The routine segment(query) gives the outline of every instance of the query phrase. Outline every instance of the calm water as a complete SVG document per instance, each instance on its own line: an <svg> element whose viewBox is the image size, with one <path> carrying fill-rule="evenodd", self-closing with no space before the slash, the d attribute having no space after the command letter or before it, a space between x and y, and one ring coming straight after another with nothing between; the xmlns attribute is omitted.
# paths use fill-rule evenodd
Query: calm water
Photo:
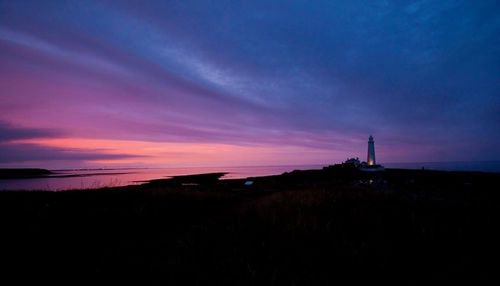
<svg viewBox="0 0 500 286"><path fill-rule="evenodd" d="M229 172L222 179L244 178L253 176L276 175L281 173L298 169L320 169L323 165L309 165L305 166L271 166L249 167L214 167L180 168L148 169L87 170L73 170L53 171L59 175L84 175L79 177L55 177L15 180L0 180L0 190L43 190L56 191L72 189L88 189L136 184L140 184L140 181L145 181L153 179L159 179L177 175L183 175L218 172Z"/></svg>

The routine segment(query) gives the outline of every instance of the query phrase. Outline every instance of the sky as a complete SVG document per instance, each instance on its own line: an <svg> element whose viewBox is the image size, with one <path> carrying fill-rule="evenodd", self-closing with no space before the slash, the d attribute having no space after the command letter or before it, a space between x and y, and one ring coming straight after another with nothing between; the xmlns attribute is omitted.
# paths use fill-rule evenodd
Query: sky
<svg viewBox="0 0 500 286"><path fill-rule="evenodd" d="M328 164L356 157L366 160L368 135L374 135L378 162L414 162L500 160L500 1L461 1L356 1L295 1L291 0L213 1L105 1L0 1L0 167L41 167L50 168L230 166Z"/></svg>

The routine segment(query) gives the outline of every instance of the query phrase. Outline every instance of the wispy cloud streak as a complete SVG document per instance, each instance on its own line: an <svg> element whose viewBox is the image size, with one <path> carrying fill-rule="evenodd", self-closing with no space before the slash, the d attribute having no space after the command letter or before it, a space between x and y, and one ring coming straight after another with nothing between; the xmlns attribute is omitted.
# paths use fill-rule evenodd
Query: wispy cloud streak
<svg viewBox="0 0 500 286"><path fill-rule="evenodd" d="M363 157L367 135L373 133L380 143L380 157L387 161L439 160L478 160L499 158L500 135L496 130L500 122L500 84L497 76L500 72L500 26L498 1L373 1L369 3L362 1L254 1L243 3L222 0L215 3L200 1L137 2L133 1L61 1L0 1L0 120L26 129L6 132L0 138L47 131L46 137L113 142L142 142L146 144L185 144L195 149L220 144L234 146L221 155L225 160L209 157L217 163L232 162L230 156L237 157L237 147L253 149L256 155L263 148L277 153L261 163L286 160L280 148L296 148L318 161L321 156L337 162L353 155ZM41 142L37 147L54 148ZM148 161L154 165L162 165L161 161ZM155 154L147 152L146 162ZM166 153L158 152L157 156L167 158ZM128 149L132 157L141 155ZM116 149L112 153L128 155Z"/></svg>

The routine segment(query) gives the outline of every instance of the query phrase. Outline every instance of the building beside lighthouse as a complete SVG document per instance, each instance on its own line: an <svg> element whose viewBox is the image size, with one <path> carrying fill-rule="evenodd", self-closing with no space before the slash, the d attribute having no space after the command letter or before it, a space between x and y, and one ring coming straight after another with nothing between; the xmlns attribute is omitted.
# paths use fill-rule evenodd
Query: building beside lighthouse
<svg viewBox="0 0 500 286"><path fill-rule="evenodd" d="M370 172L375 171L384 171L385 169L381 164L377 164L375 154L375 144L374 139L371 134L368 139L368 144L367 161L360 162L359 158L349 158L341 164L335 165L345 168L353 168L358 169L362 171L366 171Z"/></svg>
<svg viewBox="0 0 500 286"><path fill-rule="evenodd" d="M368 144L368 148L367 161L366 161L369 166L373 166L376 165L375 152L374 140L372 135L369 136Z"/></svg>

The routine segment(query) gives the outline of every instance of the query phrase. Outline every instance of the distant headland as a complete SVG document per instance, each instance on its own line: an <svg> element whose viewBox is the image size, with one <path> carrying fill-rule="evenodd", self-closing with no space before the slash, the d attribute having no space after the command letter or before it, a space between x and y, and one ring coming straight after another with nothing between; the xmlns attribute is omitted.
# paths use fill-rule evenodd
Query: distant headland
<svg viewBox="0 0 500 286"><path fill-rule="evenodd" d="M45 177L53 174L53 172L45 169L35 168L4 168L0 169L0 179L17 179L38 178Z"/></svg>

